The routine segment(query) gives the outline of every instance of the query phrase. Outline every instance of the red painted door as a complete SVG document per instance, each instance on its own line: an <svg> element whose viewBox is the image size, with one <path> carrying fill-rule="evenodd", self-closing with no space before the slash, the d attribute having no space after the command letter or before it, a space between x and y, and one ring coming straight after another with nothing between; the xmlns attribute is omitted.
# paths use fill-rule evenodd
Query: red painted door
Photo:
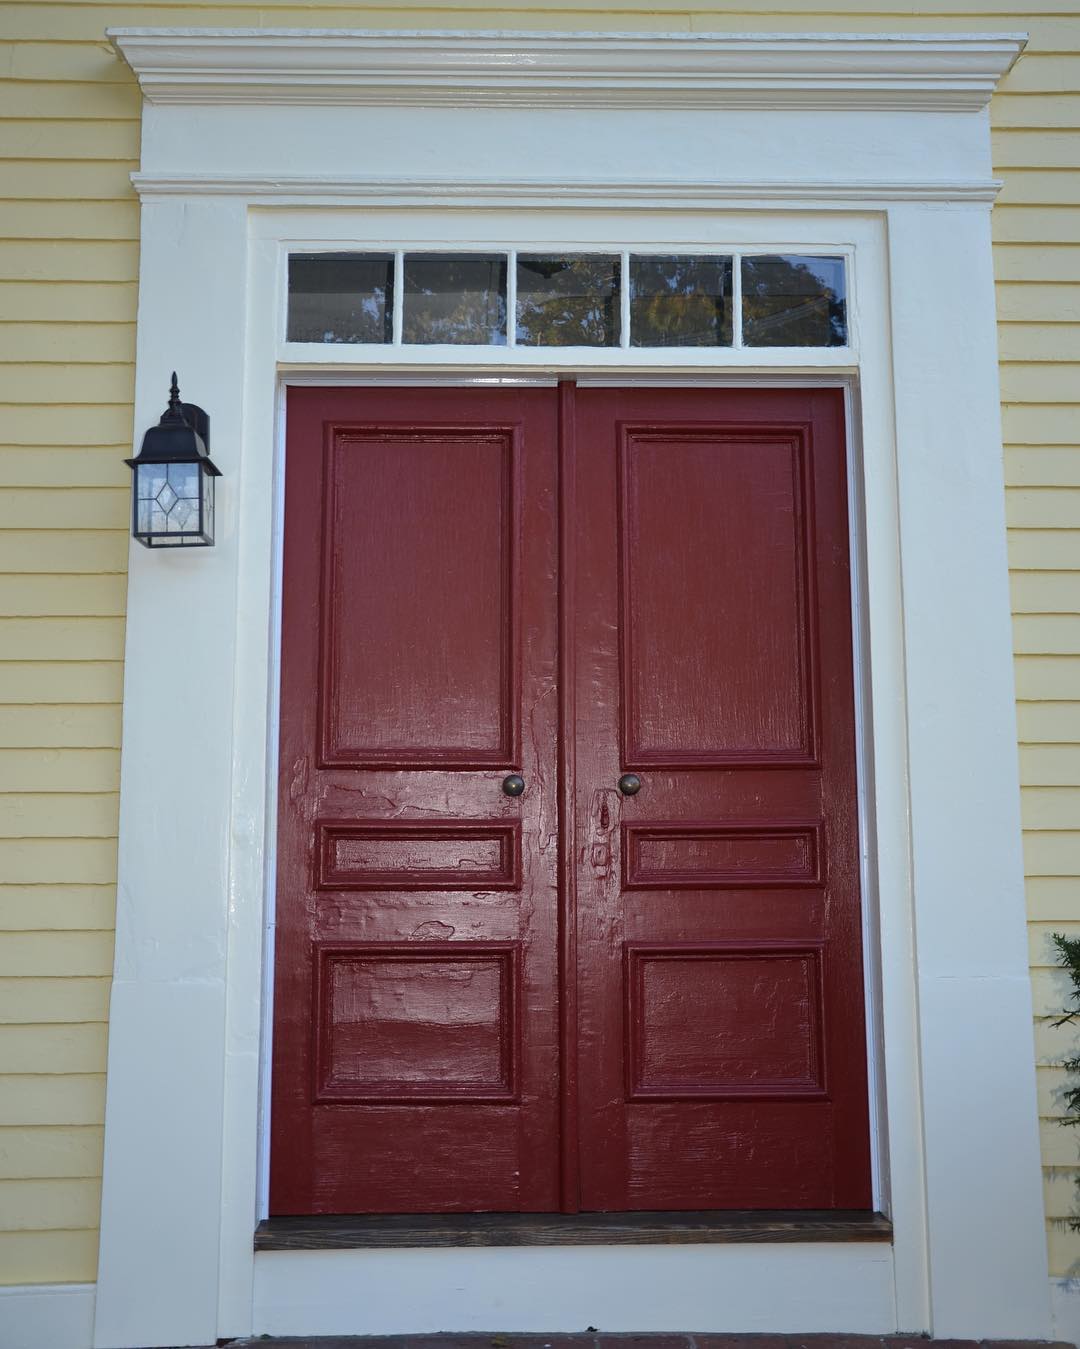
<svg viewBox="0 0 1080 1349"><path fill-rule="evenodd" d="M289 396L271 1198L272 1213L869 1207L870 1191L860 940L850 613L842 399L838 391L576 390L291 391ZM521 772L525 793L505 795L503 777ZM628 772L642 784L634 796L618 790Z"/></svg>
<svg viewBox="0 0 1080 1349"><path fill-rule="evenodd" d="M576 394L575 514L576 830L585 843L577 890L577 985L580 1200L583 1209L859 1209L871 1205L862 992L849 567L842 393L838 390L751 391L583 389ZM638 794L623 797L615 785L624 772L640 778Z"/></svg>
<svg viewBox="0 0 1080 1349"><path fill-rule="evenodd" d="M556 1204L557 1180L552 1168L558 1106L556 691L556 411L549 391L363 390L293 389L288 398L271 1181L273 1213L546 1210ZM529 789L517 799L503 793L503 779L522 773Z"/></svg>

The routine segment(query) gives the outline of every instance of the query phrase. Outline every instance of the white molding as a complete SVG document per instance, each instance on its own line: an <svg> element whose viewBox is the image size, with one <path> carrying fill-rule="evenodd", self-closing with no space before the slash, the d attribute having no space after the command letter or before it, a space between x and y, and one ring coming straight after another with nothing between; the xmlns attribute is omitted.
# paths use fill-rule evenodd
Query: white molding
<svg viewBox="0 0 1080 1349"><path fill-rule="evenodd" d="M487 182L458 178L369 178L356 176L290 175L165 174L134 172L130 178L141 199L176 196L237 196L253 202L269 201L282 205L366 204L383 208L416 204L473 208L526 207L533 209L607 210L640 207L663 210L720 209L732 204L782 204L810 210L822 205L880 204L900 201L993 203L1002 186L1001 180L987 179L894 182L869 180L803 182L787 180L689 182L685 180L633 181L606 180L572 181L503 180Z"/></svg>
<svg viewBox="0 0 1080 1349"><path fill-rule="evenodd" d="M90 1349L92 1342L95 1290L94 1284L39 1284L0 1286L0 1344L5 1349Z"/></svg>
<svg viewBox="0 0 1080 1349"><path fill-rule="evenodd" d="M115 28L106 33L137 76L145 97L153 103L462 106L490 105L631 108L839 108L974 111L986 106L997 82L1022 51L1027 37L1019 33L922 35L641 33L379 32L346 30Z"/></svg>

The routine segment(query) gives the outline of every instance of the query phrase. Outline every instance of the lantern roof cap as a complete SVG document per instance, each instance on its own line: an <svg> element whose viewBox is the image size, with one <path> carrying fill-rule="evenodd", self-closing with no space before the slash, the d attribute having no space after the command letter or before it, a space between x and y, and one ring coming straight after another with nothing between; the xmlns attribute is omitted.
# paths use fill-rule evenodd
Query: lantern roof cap
<svg viewBox="0 0 1080 1349"><path fill-rule="evenodd" d="M158 424L146 430L138 457L124 461L132 468L146 463L198 463L210 476L220 476L220 471L209 457L208 447L209 433L209 417L201 408L193 404L183 403L180 398L176 371L171 378L169 403Z"/></svg>

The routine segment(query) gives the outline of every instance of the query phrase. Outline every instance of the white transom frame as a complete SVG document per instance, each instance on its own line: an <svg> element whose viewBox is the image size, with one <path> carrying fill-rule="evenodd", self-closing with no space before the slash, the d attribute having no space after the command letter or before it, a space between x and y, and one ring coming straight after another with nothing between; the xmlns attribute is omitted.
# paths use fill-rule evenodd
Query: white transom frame
<svg viewBox="0 0 1080 1349"><path fill-rule="evenodd" d="M724 194L718 187L659 203L654 186L542 201L506 173L474 209L439 184L403 202L400 184L366 180L300 201L235 171L252 128L205 151L231 177L170 179L153 146L178 144L186 117L207 118L203 107L157 109L144 169L135 428L157 419L174 366L184 394L211 412L213 456L222 468L217 546L182 557L130 553L116 969L111 1017L103 1217L96 1339L100 1346L196 1343L241 1333L577 1328L579 1318L607 1329L920 1330L965 1337L1049 1335L1023 904L988 191L859 188L824 150L813 181L832 174L833 193L797 189L806 164L787 164L790 187ZM594 380L845 383L852 426L853 548L860 576L856 624L862 678L869 986L877 1039L880 1190L895 1223L893 1246L269 1253L253 1257L252 1231L259 1212L260 1082L269 1026L263 932L273 893L277 616L281 523L281 390L289 380L415 382L444 377L505 382L563 372ZM282 339L289 248L478 245L525 248L766 249L847 256L851 342L847 349L679 351L406 350L297 349ZM933 115L941 162L956 174L971 157L970 116ZM162 762L162 726L184 726L183 752ZM972 1101L996 1130L972 1132ZM920 125L907 178L912 181L927 127ZM783 154L774 146L769 174L783 181ZM889 153L905 144L900 113Z"/></svg>

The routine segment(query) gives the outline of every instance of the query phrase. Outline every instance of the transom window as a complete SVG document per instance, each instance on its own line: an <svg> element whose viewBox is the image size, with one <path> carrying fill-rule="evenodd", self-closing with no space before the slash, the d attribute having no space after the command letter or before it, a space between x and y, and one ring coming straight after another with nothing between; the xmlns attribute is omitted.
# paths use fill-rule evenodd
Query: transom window
<svg viewBox="0 0 1080 1349"><path fill-rule="evenodd" d="M287 337L290 342L373 345L462 345L496 347L607 348L837 347L847 345L846 274L844 257L794 254L643 254L627 252L534 253L535 252L350 252L294 253L289 256Z"/></svg>

